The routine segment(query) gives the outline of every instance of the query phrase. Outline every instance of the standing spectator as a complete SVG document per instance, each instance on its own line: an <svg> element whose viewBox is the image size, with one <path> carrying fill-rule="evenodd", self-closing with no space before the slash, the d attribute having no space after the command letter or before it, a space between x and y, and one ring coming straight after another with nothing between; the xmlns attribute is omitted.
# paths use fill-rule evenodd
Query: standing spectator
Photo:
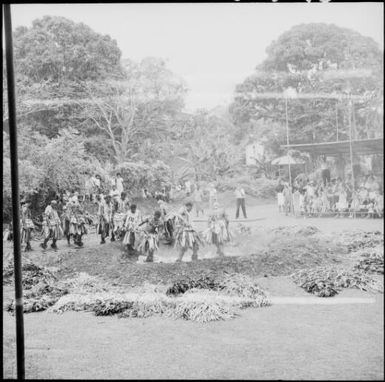
<svg viewBox="0 0 385 382"><path fill-rule="evenodd" d="M56 200L52 200L50 204L46 208L44 212L44 220L43 224L44 234L44 242L39 245L44 249L48 248L47 247L47 243L51 238L52 240L51 248L57 249L56 241L62 239L63 232L61 226L61 222L57 212L57 204Z"/></svg>
<svg viewBox="0 0 385 382"><path fill-rule="evenodd" d="M124 190L123 179L120 173L117 173L116 176L115 182L116 188L119 193L120 196L123 191L124 193Z"/></svg>
<svg viewBox="0 0 385 382"><path fill-rule="evenodd" d="M288 183L285 183L284 186L283 194L284 196L284 205L285 215L288 216L292 209L292 193Z"/></svg>
<svg viewBox="0 0 385 382"><path fill-rule="evenodd" d="M283 194L284 186L281 179L280 178L277 187L276 186L278 208L279 212L283 212L284 210L284 198Z"/></svg>
<svg viewBox="0 0 385 382"><path fill-rule="evenodd" d="M246 209L245 204L245 194L244 189L239 186L237 186L234 193L235 194L236 202L236 219L240 218L239 217L239 211L240 207L242 208L242 212L245 219L247 219Z"/></svg>
<svg viewBox="0 0 385 382"><path fill-rule="evenodd" d="M349 218L352 218L355 214L356 213L360 211L360 201L358 193L355 190L352 194L352 199L349 210L350 213Z"/></svg>
<svg viewBox="0 0 385 382"><path fill-rule="evenodd" d="M308 197L310 198L308 199L313 199L315 196L315 185L313 181L312 181L305 187Z"/></svg>
<svg viewBox="0 0 385 382"><path fill-rule="evenodd" d="M127 194L124 192L122 192L119 199L118 200L118 211L121 213L126 213L128 209L130 204L128 198L127 199Z"/></svg>
<svg viewBox="0 0 385 382"><path fill-rule="evenodd" d="M318 217L321 215L322 211L323 204L322 197L322 191L321 189L318 193L317 191L313 202L313 213L317 215Z"/></svg>
<svg viewBox="0 0 385 382"><path fill-rule="evenodd" d="M327 164L326 158L325 154L322 159L321 166L321 174L324 185L325 185L330 182L330 171Z"/></svg>
<svg viewBox="0 0 385 382"><path fill-rule="evenodd" d="M383 217L384 203L383 195L379 193L377 193L375 198L375 202L374 207L376 213L379 218L381 218Z"/></svg>
<svg viewBox="0 0 385 382"><path fill-rule="evenodd" d="M90 181L91 191L91 195L90 197L91 201L94 200L95 196L99 194L101 191L101 179L100 175L96 175L92 177L91 177Z"/></svg>
<svg viewBox="0 0 385 382"><path fill-rule="evenodd" d="M299 199L299 203L300 215L303 215L305 217L306 210L305 201L305 190L301 190L300 192Z"/></svg>
<svg viewBox="0 0 385 382"><path fill-rule="evenodd" d="M330 203L329 201L327 187L324 187L321 194L322 205L321 210L321 214L326 214L328 211L330 207Z"/></svg>
<svg viewBox="0 0 385 382"><path fill-rule="evenodd" d="M26 197L21 203L22 204L21 215L21 243L26 243L25 252L29 251L33 251L30 243L31 241L31 237L34 226L32 219L32 215L30 207L31 203L31 200Z"/></svg>
<svg viewBox="0 0 385 382"><path fill-rule="evenodd" d="M299 188L296 188L293 194L293 210L295 217L299 217L300 215L300 193Z"/></svg>
<svg viewBox="0 0 385 382"><path fill-rule="evenodd" d="M187 197L191 195L191 184L190 180L187 180L185 183L185 187L186 195Z"/></svg>
<svg viewBox="0 0 385 382"><path fill-rule="evenodd" d="M336 209L338 212L337 218L338 217L343 217L344 213L346 212L348 208L347 193L344 187L340 186L342 187L339 187L339 196L338 201L336 204Z"/></svg>
<svg viewBox="0 0 385 382"><path fill-rule="evenodd" d="M173 200L174 198L174 187L172 185L168 185L167 190L167 200L165 201L169 202Z"/></svg>
<svg viewBox="0 0 385 382"><path fill-rule="evenodd" d="M216 201L217 203L217 191L214 186L215 185L211 183L209 187L209 208L212 209L213 209L213 205Z"/></svg>
<svg viewBox="0 0 385 382"><path fill-rule="evenodd" d="M196 211L196 215L198 218L200 212L201 212L203 216L204 212L202 204L202 191L198 184L197 184L194 191L194 203Z"/></svg>
<svg viewBox="0 0 385 382"><path fill-rule="evenodd" d="M142 191L142 198L144 199L148 199L149 197L149 196L148 192L146 188L143 188Z"/></svg>
<svg viewBox="0 0 385 382"><path fill-rule="evenodd" d="M92 201L92 195L93 187L92 176L91 178L88 174L87 177L85 180L84 186L85 192L85 199L91 201Z"/></svg>

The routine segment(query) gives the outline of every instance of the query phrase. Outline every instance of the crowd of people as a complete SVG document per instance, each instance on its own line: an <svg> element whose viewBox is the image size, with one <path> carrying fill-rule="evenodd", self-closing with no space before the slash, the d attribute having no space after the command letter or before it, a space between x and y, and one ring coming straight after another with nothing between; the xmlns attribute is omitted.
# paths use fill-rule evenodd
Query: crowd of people
<svg viewBox="0 0 385 382"><path fill-rule="evenodd" d="M304 174L300 174L295 179L291 188L288 182L285 182L280 179L276 189L278 206L279 212L284 213L287 215L291 214L297 217L317 217L322 216L379 218L383 218L383 187L377 177L372 174L366 176L362 176L355 180L355 188L349 175L344 181L340 177L331 179L324 177L318 181L311 180Z"/></svg>
<svg viewBox="0 0 385 382"><path fill-rule="evenodd" d="M100 187L92 189L96 191L83 196L77 191L66 191L62 196L50 201L49 205L45 209L42 222L44 238L40 246L45 250L51 240L51 248L57 249L57 241L66 238L68 245L75 244L78 248L83 246L83 237L88 234L88 227L93 224L96 226L96 232L100 237L100 245L105 244L108 237L111 242L120 241L128 258L137 260L140 255L146 256L146 262L153 262L155 253L159 247L162 238L165 245L174 245L179 248L179 255L177 261L181 261L188 250L192 249L192 260L197 260L200 244L207 243L214 244L217 248L217 255L224 256L224 243L230 240L229 221L224 209L220 208L216 198L211 197L207 229L201 234L193 227L192 218L192 210L195 202L197 216L203 212L201 191L199 185L189 192L189 196L195 199L186 202L176 211L171 210L169 202L170 197L165 191L157 199L157 207L151 216L144 216L136 204L129 201L122 182L118 182L121 174L117 174L116 182L111 185L111 189L103 194ZM31 200L27 196L22 200L21 221L21 238L27 252L32 250L31 244L32 236L35 226L31 211ZM97 206L96 221L87 209L88 202ZM97 175L94 179L101 180Z"/></svg>

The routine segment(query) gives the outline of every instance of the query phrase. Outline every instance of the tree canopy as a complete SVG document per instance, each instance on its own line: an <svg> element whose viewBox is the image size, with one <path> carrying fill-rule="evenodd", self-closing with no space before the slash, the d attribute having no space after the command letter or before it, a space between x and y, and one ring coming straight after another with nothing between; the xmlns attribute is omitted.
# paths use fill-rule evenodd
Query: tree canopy
<svg viewBox="0 0 385 382"><path fill-rule="evenodd" d="M312 98L289 99L288 104L288 117L291 136L293 141L306 143L336 139L336 125L339 125L340 138L347 138L347 104L337 99L326 99L319 96L346 93L367 97L354 105L354 122L356 126L356 136L364 138L368 131L376 134L382 129L380 112L383 102L383 59L381 51L375 41L354 31L327 24L303 24L294 27L283 34L267 48L267 59L256 67L256 72L236 87L235 99L231 107L232 116L237 125L264 118L285 124L285 100L278 96L288 88L294 88L298 95L309 94ZM270 98L260 98L259 94L271 94Z"/></svg>
<svg viewBox="0 0 385 382"><path fill-rule="evenodd" d="M106 75L117 74L120 69L121 52L117 45L116 41L107 35L103 36L95 32L84 23L77 23L62 17L46 16L40 19L34 20L30 28L20 27L15 30L14 37L14 54L18 78L28 83L73 81L98 80Z"/></svg>

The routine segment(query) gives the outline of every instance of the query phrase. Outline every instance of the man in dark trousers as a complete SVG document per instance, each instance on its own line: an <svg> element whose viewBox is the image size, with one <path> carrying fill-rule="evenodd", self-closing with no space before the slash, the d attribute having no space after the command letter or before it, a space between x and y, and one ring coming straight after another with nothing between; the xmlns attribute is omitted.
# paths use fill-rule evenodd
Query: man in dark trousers
<svg viewBox="0 0 385 382"><path fill-rule="evenodd" d="M246 220L247 218L245 203L245 194L244 189L239 186L237 186L236 190L235 188L236 206L236 219L240 218L239 217L239 212L241 206L243 214L243 215Z"/></svg>

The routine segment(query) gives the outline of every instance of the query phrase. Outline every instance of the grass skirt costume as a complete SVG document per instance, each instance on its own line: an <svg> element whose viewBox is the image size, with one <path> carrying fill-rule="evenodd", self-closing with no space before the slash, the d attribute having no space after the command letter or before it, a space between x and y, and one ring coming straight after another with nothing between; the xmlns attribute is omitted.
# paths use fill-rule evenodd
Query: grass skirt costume
<svg viewBox="0 0 385 382"><path fill-rule="evenodd" d="M144 231L140 231L139 235L139 239L138 241L139 243L137 248L139 252L144 253L151 251L153 252L159 249L159 234L157 233L151 233Z"/></svg>
<svg viewBox="0 0 385 382"><path fill-rule="evenodd" d="M113 226L113 212L112 210L113 206L105 203L103 203L103 204L99 206L99 213L98 211L99 218L99 222L97 226L96 232L101 235L102 239L102 241L112 233L112 236L111 241L115 240L114 239Z"/></svg>
<svg viewBox="0 0 385 382"><path fill-rule="evenodd" d="M126 221L124 225L125 225L125 233L123 239L123 243L124 245L128 245L133 249L138 249L134 246L136 245L137 247L137 239L140 232L139 224L140 224L142 219L140 213L137 209L135 213L131 211L128 212Z"/></svg>
<svg viewBox="0 0 385 382"><path fill-rule="evenodd" d="M110 228L110 224L105 217L101 216L99 219L99 222L97 226L97 234L99 234L103 236L103 237L107 237L109 236Z"/></svg>
<svg viewBox="0 0 385 382"><path fill-rule="evenodd" d="M113 219L113 228L114 232L117 237L122 237L124 234L122 230L124 222L125 214L126 213L115 213Z"/></svg>
<svg viewBox="0 0 385 382"><path fill-rule="evenodd" d="M139 240L138 251L143 254L147 254L146 262L153 262L153 258L155 251L157 251L159 247L159 234L163 227L164 222L160 219L156 220L155 218L152 219L148 218L140 224L146 224L146 228L140 231Z"/></svg>
<svg viewBox="0 0 385 382"><path fill-rule="evenodd" d="M82 216L77 215L73 215L70 220L69 230L69 234L75 236L75 235L79 235L81 236L88 233L87 231L85 218Z"/></svg>
<svg viewBox="0 0 385 382"><path fill-rule="evenodd" d="M21 243L29 244L27 243L29 243L31 239L32 231L34 228L34 224L31 218L25 218L24 220L24 224L22 221L21 226Z"/></svg>
<svg viewBox="0 0 385 382"><path fill-rule="evenodd" d="M199 248L199 244L203 245L203 241L197 231L192 228L191 225L185 224L183 217L178 214L175 215L176 219L175 242L175 247L178 247L184 250L191 249L195 250L195 249Z"/></svg>
<svg viewBox="0 0 385 382"><path fill-rule="evenodd" d="M60 221L50 221L44 220L43 225L44 232L44 236L47 241L47 239L60 240L63 236L63 231L61 226Z"/></svg>
<svg viewBox="0 0 385 382"><path fill-rule="evenodd" d="M204 231L203 235L206 242L210 244L219 245L223 244L231 240L231 234L228 228L228 224L226 220L222 218L215 216L209 216L209 225L208 229Z"/></svg>
<svg viewBox="0 0 385 382"><path fill-rule="evenodd" d="M170 244L172 244L174 239L174 234L176 222L177 218L175 212L170 212L167 214L165 214L164 219L164 228L163 230L166 241Z"/></svg>

